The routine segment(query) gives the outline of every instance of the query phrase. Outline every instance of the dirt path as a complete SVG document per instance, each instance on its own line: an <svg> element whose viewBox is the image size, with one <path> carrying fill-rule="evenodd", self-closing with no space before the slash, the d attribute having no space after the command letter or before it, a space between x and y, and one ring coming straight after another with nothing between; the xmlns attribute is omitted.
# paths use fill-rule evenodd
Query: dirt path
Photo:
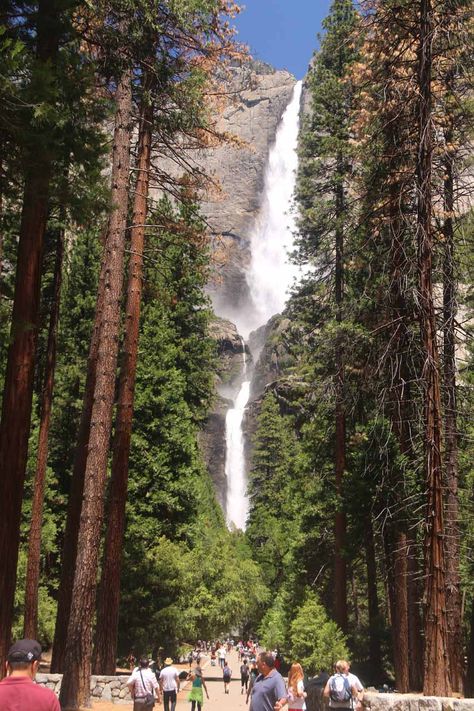
<svg viewBox="0 0 474 711"><path fill-rule="evenodd" d="M208 659L203 665L203 675L207 685L210 699L204 698L203 711L244 711L248 708L245 702L246 694L241 694L240 677L240 665L236 652L232 652L228 657L228 661L233 673L231 682L229 686L229 694L224 694L224 685L222 679L222 671L219 666L212 667ZM93 705L94 711L133 711L133 704L115 704L97 701ZM187 700L189 689L189 684L181 690L178 696L177 711L190 711L190 704ZM163 711L163 705L156 704L153 711Z"/></svg>

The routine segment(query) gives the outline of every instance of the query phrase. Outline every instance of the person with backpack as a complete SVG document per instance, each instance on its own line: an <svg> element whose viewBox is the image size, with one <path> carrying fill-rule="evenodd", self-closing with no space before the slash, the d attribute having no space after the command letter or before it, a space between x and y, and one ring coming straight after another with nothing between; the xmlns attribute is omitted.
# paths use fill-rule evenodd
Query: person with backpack
<svg viewBox="0 0 474 711"><path fill-rule="evenodd" d="M246 659L245 658L240 668L241 682L241 694L243 694L245 688L246 692L248 690L249 672L248 664Z"/></svg>
<svg viewBox="0 0 474 711"><path fill-rule="evenodd" d="M226 660L224 664L223 673L224 689L226 694L230 693L229 692L229 686L232 676L232 671L227 662Z"/></svg>
<svg viewBox="0 0 474 711"><path fill-rule="evenodd" d="M329 698L329 709L354 709L354 704L358 698L358 691L356 685L351 685L351 681L346 674L348 663L344 660L338 660L335 666L335 673L331 676L327 682L323 693L324 697Z"/></svg>

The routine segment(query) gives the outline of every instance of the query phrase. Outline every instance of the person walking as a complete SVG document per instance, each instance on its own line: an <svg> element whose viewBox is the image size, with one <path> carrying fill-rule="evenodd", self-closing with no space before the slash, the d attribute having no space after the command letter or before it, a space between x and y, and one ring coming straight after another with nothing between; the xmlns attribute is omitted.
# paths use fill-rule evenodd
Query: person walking
<svg viewBox="0 0 474 711"><path fill-rule="evenodd" d="M245 693L244 692L244 687L246 691L248 691L249 673L249 669L246 658L244 659L242 664L240 668L241 682L241 694Z"/></svg>
<svg viewBox="0 0 474 711"><path fill-rule="evenodd" d="M306 695L304 687L304 673L302 667L299 663L293 663L290 668L288 676L288 707L289 711L306 711L306 705L305 701Z"/></svg>
<svg viewBox="0 0 474 711"><path fill-rule="evenodd" d="M127 686L131 693L134 702L133 711L147 711L153 708L155 701L155 693L156 691L158 700L161 704L161 695L158 682L155 675L149 667L149 658L142 656L139 661L138 667L132 671L132 673L127 681Z"/></svg>
<svg viewBox="0 0 474 711"><path fill-rule="evenodd" d="M257 666L259 673L251 689L251 711L280 711L287 703L287 694L285 685L282 675L274 668L274 658L271 652L261 652L257 658Z"/></svg>
<svg viewBox="0 0 474 711"><path fill-rule="evenodd" d="M136 665L136 658L133 650L131 650L127 658L127 662L130 671L133 671Z"/></svg>
<svg viewBox="0 0 474 711"><path fill-rule="evenodd" d="M335 710L343 711L345 709L352 709L354 705L354 701L357 702L358 698L358 691L356 686L350 680L346 673L348 666L347 660L337 660L335 667L335 672L328 680L324 689L323 696L329 699L329 708Z"/></svg>
<svg viewBox="0 0 474 711"><path fill-rule="evenodd" d="M229 685L231 681L232 675L232 671L227 662L228 661L225 661L223 671L223 675L224 689L226 694L230 693L229 692Z"/></svg>
<svg viewBox="0 0 474 711"><path fill-rule="evenodd" d="M174 667L172 658L167 657L164 662L164 668L160 671L159 681L160 687L163 695L164 711L175 711L177 699L177 694L180 689L180 683L178 670Z"/></svg>
<svg viewBox="0 0 474 711"><path fill-rule="evenodd" d="M52 690L39 685L34 682L38 670L42 652L41 646L36 640L22 639L12 645L8 651L6 664L7 676L0 681L0 711L61 711L58 699Z"/></svg>
<svg viewBox="0 0 474 711"><path fill-rule="evenodd" d="M346 661L345 664L345 669L344 673L347 677L351 686L356 688L357 692L357 700L355 704L355 708L359 711L362 709L362 700L364 688L362 683L358 677L350 671L350 662Z"/></svg>
<svg viewBox="0 0 474 711"><path fill-rule="evenodd" d="M220 667L223 669L225 665L226 657L226 652L225 648L223 644L221 644L219 648L217 653Z"/></svg>
<svg viewBox="0 0 474 711"><path fill-rule="evenodd" d="M246 702L248 705L249 697L251 694L253 686L259 674L256 662L252 662L249 672L249 682L247 691Z"/></svg>
<svg viewBox="0 0 474 711"><path fill-rule="evenodd" d="M196 705L197 703L197 711L201 711L203 704L203 688L209 701L209 696L205 681L203 677L201 668L198 665L190 675L190 680L192 680L192 685L191 690L188 696L188 699L191 703L191 711L195 711Z"/></svg>

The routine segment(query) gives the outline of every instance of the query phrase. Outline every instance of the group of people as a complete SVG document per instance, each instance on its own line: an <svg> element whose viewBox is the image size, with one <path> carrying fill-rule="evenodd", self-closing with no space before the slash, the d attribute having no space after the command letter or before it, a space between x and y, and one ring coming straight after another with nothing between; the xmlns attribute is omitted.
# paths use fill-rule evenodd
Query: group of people
<svg viewBox="0 0 474 711"><path fill-rule="evenodd" d="M299 663L292 664L289 671L287 685L275 665L276 655L271 652L259 652L251 665L245 657L240 667L241 693L247 692L246 702L250 701L250 711L281 711L286 706L289 711L306 711L306 695L303 669ZM60 711L58 699L51 690L34 683L41 656L41 647L36 640L22 639L11 646L7 658L7 676L0 683L0 710L5 711ZM197 665L190 673L179 672L169 656L158 676L152 671L148 657L142 657L126 682L134 701L134 711L147 711L152 708L156 700L164 705L164 711L175 711L182 675L191 682L188 698L191 704L191 711L201 711L205 693L208 700L208 691L201 667ZM322 695L328 699L331 711L359 710L363 688L359 679L351 673L349 662L340 659L336 664L334 674L328 678ZM227 694L233 673L226 659L223 668L224 689Z"/></svg>
<svg viewBox="0 0 474 711"><path fill-rule="evenodd" d="M258 675L252 683L247 696L247 701L250 695L250 711L281 711L286 705L289 711L305 711L307 694L305 690L303 669L299 663L292 664L289 671L287 686L276 666L277 655L270 652L261 652L257 658ZM345 660L340 660L336 663L334 674L328 678L322 695L329 700L329 708L335 711L359 710L361 702L363 687L359 679L350 672L350 664Z"/></svg>

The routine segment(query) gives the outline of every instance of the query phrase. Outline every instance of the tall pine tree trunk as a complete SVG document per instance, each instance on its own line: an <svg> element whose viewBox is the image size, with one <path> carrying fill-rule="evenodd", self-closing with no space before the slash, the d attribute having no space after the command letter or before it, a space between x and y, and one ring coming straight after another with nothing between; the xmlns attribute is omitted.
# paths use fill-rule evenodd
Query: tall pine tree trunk
<svg viewBox="0 0 474 711"><path fill-rule="evenodd" d="M86 378L81 416L79 427L67 508L66 523L61 560L61 568L55 629L51 666L51 673L63 673L64 665L68 623L70 614L74 574L76 563L77 547L84 483L84 476L91 421L92 408L95 389L96 372L99 342L105 293L106 258L105 243L104 239L104 253L102 259L98 287L93 328L88 357Z"/></svg>
<svg viewBox="0 0 474 711"><path fill-rule="evenodd" d="M95 609L99 552L104 509L104 498L112 418L120 327L121 303L123 280L131 133L131 71L127 70L123 74L117 86L113 158L112 210L109 222L109 235L106 241L106 264L104 300L98 352L94 398L91 417L91 426L84 480L84 490L77 549L77 554L65 657L64 673L60 695L61 705L67 709L76 709L90 703L90 687L92 644L92 627Z"/></svg>
<svg viewBox="0 0 474 711"><path fill-rule="evenodd" d="M410 436L410 424L411 408L409 388L410 375L408 363L408 327L409 315L405 293L408 268L407 259L408 248L406 231L402 220L400 198L402 187L399 182L392 182L390 186L390 259L391 280L390 295L390 317L394 323L394 332L391 340L393 344L389 371L392 379L390 385L392 405L390 411L393 430L397 438L400 451L409 463L413 459ZM392 623L393 652L396 687L401 693L406 693L410 687L409 631L406 523L407 513L406 480L405 471L395 468L390 483L391 509L390 514L391 520L388 526L386 547L391 574L389 589ZM400 142L396 123L391 122L387 129L387 144L397 146ZM395 175L400 171L398 155L395 164L391 166Z"/></svg>
<svg viewBox="0 0 474 711"><path fill-rule="evenodd" d="M48 198L53 156L39 143L28 155L19 238L12 321L3 396L0 429L0 557L2 563L2 574L0 578L0 677L4 675L6 655L10 642L20 531L21 510L28 449L32 403L33 383L39 314L41 271L43 245L47 219ZM57 14L54 0L40 0L37 13L37 68L46 71L46 67L55 63L59 45Z"/></svg>
<svg viewBox="0 0 474 711"><path fill-rule="evenodd" d="M423 628L421 616L422 591L421 580L421 572L417 555L416 554L416 543L408 532L407 537L407 587L408 609L408 626L409 634L408 645L410 686L410 690L416 692L421 692L423 688Z"/></svg>
<svg viewBox="0 0 474 711"><path fill-rule="evenodd" d="M392 637L393 657L396 687L402 693L408 692L409 687L408 631L408 611L407 584L406 535L398 529L398 525L388 523L384 534L384 538L388 584L388 589Z"/></svg>
<svg viewBox="0 0 474 711"><path fill-rule="evenodd" d="M63 259L64 245L64 231L61 227L58 236L54 273L52 304L51 308L47 347L45 375L42 396L37 460L31 517L31 523L28 540L28 557L25 588L24 631L24 638L34 639L38 638L38 593L40 572L41 535L43 515L45 481L47 464L49 432L53 395L56 359L57 333L59 314Z"/></svg>
<svg viewBox="0 0 474 711"><path fill-rule="evenodd" d="M450 684L446 611L444 542L443 485L441 446L442 440L440 374L432 280L433 256L432 195L432 90L431 85L433 25L431 0L420 0L419 73L419 131L417 165L418 212L417 219L420 319L420 326L424 359L423 374L425 393L425 465L427 496L427 513L425 547L425 655L424 694L444 696L450 694Z"/></svg>
<svg viewBox="0 0 474 711"><path fill-rule="evenodd" d="M127 493L129 459L138 350L143 271L143 259L151 154L153 107L147 104L142 110L138 145L137 172L130 244L130 252L123 361L121 365L110 489L110 497L101 581L98 594L97 621L93 668L95 674L114 674L116 667L116 653L119 613L121 569ZM148 95L151 89L151 78L147 77L144 83L144 96Z"/></svg>
<svg viewBox="0 0 474 711"><path fill-rule="evenodd" d="M369 658L370 666L374 678L381 678L383 673L382 659L380 639L381 624L377 585L377 570L373 527L371 517L366 521L365 532L365 551L366 557L367 579L368 618L369 624Z"/></svg>
<svg viewBox="0 0 474 711"><path fill-rule="evenodd" d="M337 500L337 506L335 516L334 597L334 616L337 623L343 631L347 631L348 625L347 600L347 565L344 551L346 535L346 516L343 504L343 478L346 465L346 422L344 398L344 359L342 347L342 337L340 333L337 340L335 359L336 364L335 387L336 400L335 413L335 481ZM338 185L336 189L336 255L335 278L336 318L338 324L342 323L342 311L344 288L344 235L342 225L342 217L345 209L344 198L342 157L338 156Z"/></svg>
<svg viewBox="0 0 474 711"><path fill-rule="evenodd" d="M447 492L445 509L446 547L446 605L451 686L453 691L462 692L462 627L461 614L459 518L458 481L457 410L456 363L455 358L455 329L456 303L454 261L454 230L453 226L454 194L453 159L448 155L444 163L445 178L444 185L445 216L443 232L444 236L443 301L443 322L444 350L443 356L444 388L445 458ZM453 140L452 131L448 131L445 142L449 146Z"/></svg>
<svg viewBox="0 0 474 711"><path fill-rule="evenodd" d="M467 664L465 682L465 695L470 698L474 697L474 598L471 604L471 615L470 619L469 642L467 652Z"/></svg>

